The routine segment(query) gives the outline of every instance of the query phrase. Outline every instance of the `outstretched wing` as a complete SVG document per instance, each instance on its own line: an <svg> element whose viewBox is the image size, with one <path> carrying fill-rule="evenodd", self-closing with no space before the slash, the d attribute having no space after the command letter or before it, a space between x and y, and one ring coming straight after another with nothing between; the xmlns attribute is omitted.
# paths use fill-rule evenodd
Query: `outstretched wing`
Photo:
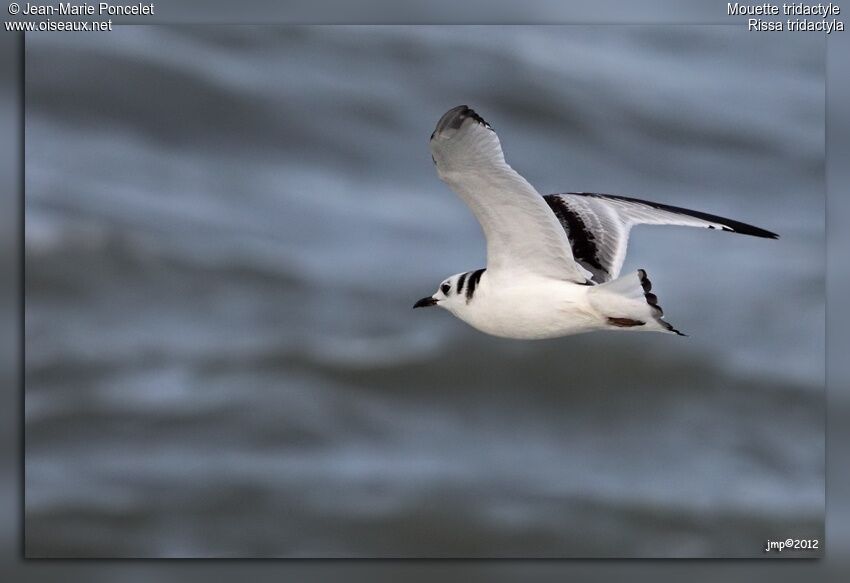
<svg viewBox="0 0 850 583"><path fill-rule="evenodd" d="M457 106L443 115L431 137L430 147L439 177L449 185L468 205L481 225L487 241L487 277L501 278L526 273L583 283L590 275L576 264L565 232L541 195L521 176L507 164L497 135L483 119L467 106Z"/></svg>
<svg viewBox="0 0 850 583"><path fill-rule="evenodd" d="M591 193L547 194L544 198L567 233L575 260L593 274L593 282L600 283L617 278L625 259L630 229L636 224L676 225L708 228L774 239L778 238L777 234L744 223L709 214L677 207L621 196Z"/></svg>

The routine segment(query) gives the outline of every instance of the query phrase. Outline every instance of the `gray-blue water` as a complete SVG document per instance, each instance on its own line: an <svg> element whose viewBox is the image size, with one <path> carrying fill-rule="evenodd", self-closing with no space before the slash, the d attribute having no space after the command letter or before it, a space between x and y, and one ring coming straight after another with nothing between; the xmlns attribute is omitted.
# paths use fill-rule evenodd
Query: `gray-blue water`
<svg viewBox="0 0 850 583"><path fill-rule="evenodd" d="M239 27L122 27L111 33L29 34L26 46L26 552L35 556L760 556L766 540L823 536L824 44L819 36L748 34L742 27ZM781 233L778 242L694 229L643 227L635 229L625 269L647 268L669 321L691 336L601 333L534 343L487 338L443 312L410 310L448 274L484 266L484 238L466 206L436 178L426 142L440 114L461 102L474 107L499 131L509 162L543 193L570 190L620 193L724 215Z"/></svg>

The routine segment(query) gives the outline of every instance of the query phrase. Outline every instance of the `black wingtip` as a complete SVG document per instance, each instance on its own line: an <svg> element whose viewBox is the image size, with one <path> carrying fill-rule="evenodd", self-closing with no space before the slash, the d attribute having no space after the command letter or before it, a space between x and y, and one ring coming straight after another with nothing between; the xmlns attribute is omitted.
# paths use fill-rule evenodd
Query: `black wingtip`
<svg viewBox="0 0 850 583"><path fill-rule="evenodd" d="M728 220L729 226L722 227L723 231L769 239L779 239L779 234L744 223Z"/></svg>
<svg viewBox="0 0 850 583"><path fill-rule="evenodd" d="M459 105L449 110L440 118L434 131L431 136L432 138L439 133L447 129L459 129L466 119L472 119L477 123L487 128L492 130L491 125L472 109L466 105Z"/></svg>
<svg viewBox="0 0 850 583"><path fill-rule="evenodd" d="M587 192L571 192L566 194L607 199L619 200L642 204L654 208L700 219L713 223L720 224L720 230L729 232L770 239L779 239L779 234L742 222L703 212L627 196ZM712 230L716 227L708 227Z"/></svg>

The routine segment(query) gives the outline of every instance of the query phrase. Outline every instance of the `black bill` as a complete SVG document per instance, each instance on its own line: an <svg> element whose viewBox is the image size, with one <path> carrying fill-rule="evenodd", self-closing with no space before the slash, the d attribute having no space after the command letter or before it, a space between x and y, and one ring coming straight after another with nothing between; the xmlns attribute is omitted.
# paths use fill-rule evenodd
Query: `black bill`
<svg viewBox="0 0 850 583"><path fill-rule="evenodd" d="M437 304L437 300L430 296L421 299L416 302L413 306L414 309L418 308L427 307L433 306Z"/></svg>

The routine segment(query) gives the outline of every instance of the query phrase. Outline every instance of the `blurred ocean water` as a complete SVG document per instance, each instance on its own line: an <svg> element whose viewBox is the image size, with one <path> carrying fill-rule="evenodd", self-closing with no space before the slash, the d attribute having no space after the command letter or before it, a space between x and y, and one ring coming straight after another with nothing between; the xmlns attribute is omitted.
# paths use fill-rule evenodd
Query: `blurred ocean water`
<svg viewBox="0 0 850 583"><path fill-rule="evenodd" d="M29 34L26 45L26 554L36 556L760 556L766 539L822 537L824 492L824 43L820 37L757 35L735 27L566 26L524 27L186 27L124 27L103 35ZM440 114L460 102L474 106L499 132L509 161L542 192L609 191L725 215L781 233L778 242L686 229L637 228L624 269L647 268L669 320L691 337L602 333L528 344L485 337L443 313L411 311L410 306L448 274L484 266L484 241L471 213L435 176L426 142Z"/></svg>

